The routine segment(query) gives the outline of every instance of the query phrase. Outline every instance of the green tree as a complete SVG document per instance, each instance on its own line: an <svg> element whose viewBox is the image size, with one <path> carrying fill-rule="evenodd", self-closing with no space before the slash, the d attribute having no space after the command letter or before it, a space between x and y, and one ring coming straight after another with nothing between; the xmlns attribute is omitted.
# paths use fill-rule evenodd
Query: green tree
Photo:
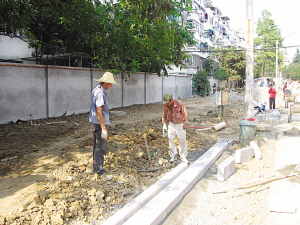
<svg viewBox="0 0 300 225"><path fill-rule="evenodd" d="M218 70L213 73L213 78L214 78L218 80L223 81L228 79L229 75L224 71L222 71Z"/></svg>
<svg viewBox="0 0 300 225"><path fill-rule="evenodd" d="M233 47L228 49L229 50L223 49L221 49L222 53L215 54L219 62L218 67L220 71L224 71L228 76L228 80L231 81L245 78L245 74L246 60L245 51L234 51Z"/></svg>
<svg viewBox="0 0 300 225"><path fill-rule="evenodd" d="M286 79L299 80L300 78L300 53L298 49L297 49L296 53L293 59L293 62L286 67L282 70L283 74L283 77Z"/></svg>
<svg viewBox="0 0 300 225"><path fill-rule="evenodd" d="M14 36L15 34L21 30L21 28L27 27L29 20L31 17L34 9L30 7L30 2L29 0L17 1L13 1L1 0L0 5L0 32L1 34L5 34L10 36Z"/></svg>
<svg viewBox="0 0 300 225"><path fill-rule="evenodd" d="M213 71L213 66L215 62L211 55L209 55L206 59L204 64L203 69L205 69L205 71L209 74L207 75L211 76Z"/></svg>
<svg viewBox="0 0 300 225"><path fill-rule="evenodd" d="M210 83L208 79L208 74L205 70L201 70L203 71L200 71L196 74L193 77L194 86L197 88L197 94L201 95L199 96L204 96L210 93L211 89Z"/></svg>
<svg viewBox="0 0 300 225"><path fill-rule="evenodd" d="M181 16L181 12L185 9L187 9L183 2L179 2L170 0L154 0L138 1L122 0L112 5L109 3L104 4L96 3L98 22L96 26L97 31L94 34L94 49L97 62L100 68L112 70L115 73L126 73L129 75L138 71L161 74L167 75L167 68L173 63L177 66L182 66L182 62L187 56L182 50L185 44L194 44L192 33L188 29Z"/></svg>
<svg viewBox="0 0 300 225"><path fill-rule="evenodd" d="M281 35L281 31L279 27L275 25L274 21L271 17L271 13L266 10L262 11L262 17L258 21L256 33L257 33L258 37L254 39L255 45L261 47L262 51L256 51L255 62L256 60L255 74L260 74L261 77L268 75L268 77L270 73L275 74L276 66L276 40L280 41L279 42L278 47L282 46L283 39ZM282 65L283 55L282 51L278 53L279 65Z"/></svg>
<svg viewBox="0 0 300 225"><path fill-rule="evenodd" d="M29 46L35 49L34 55L38 64L42 55L53 55L67 52L70 53L82 51L91 54L91 32L93 31L94 17L94 6L92 0L58 0L52 1L42 0L38 1L32 0L26 0L22 1L2 1L0 5L1 18L0 23L0 31L7 35L13 36L21 32L27 36L24 41L28 42Z"/></svg>
<svg viewBox="0 0 300 225"><path fill-rule="evenodd" d="M283 76L285 79L300 80L300 63L291 63L289 66L283 69Z"/></svg>
<svg viewBox="0 0 300 225"><path fill-rule="evenodd" d="M293 59L293 63L300 63L300 52L298 48L296 51L296 53Z"/></svg>
<svg viewBox="0 0 300 225"><path fill-rule="evenodd" d="M190 24L185 24L182 12L189 10L189 2L172 0L147 0L143 1L127 0L121 0L115 3L106 1L92 0L25 0L23 1L5 1L0 10L4 13L3 20L1 13L0 28L4 33L13 35L21 27L27 36L29 45L36 49L35 54L38 62L43 55L53 55L61 53L85 52L94 56L94 63L105 70L110 70L115 73L136 73L137 71L162 74L167 75L167 70L171 64L182 67L182 63L187 56L183 49L186 44L194 45L193 33L189 30Z"/></svg>

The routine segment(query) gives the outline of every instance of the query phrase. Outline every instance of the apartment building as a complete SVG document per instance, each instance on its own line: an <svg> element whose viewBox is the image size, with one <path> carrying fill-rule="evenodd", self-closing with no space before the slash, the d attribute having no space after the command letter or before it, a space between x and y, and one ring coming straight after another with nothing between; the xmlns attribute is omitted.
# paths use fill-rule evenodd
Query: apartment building
<svg viewBox="0 0 300 225"><path fill-rule="evenodd" d="M172 70L168 71L171 74L192 75L203 69L204 62L209 55L213 49L234 47L238 48L245 47L245 33L241 30L237 30L233 29L230 25L230 19L228 16L222 15L222 12L215 6L213 4L211 0L192 0L192 11L186 13L186 22L193 24L194 37L197 42L197 44L193 46L186 46L185 51L191 56L185 63L187 69L181 69L175 66L172 66Z"/></svg>

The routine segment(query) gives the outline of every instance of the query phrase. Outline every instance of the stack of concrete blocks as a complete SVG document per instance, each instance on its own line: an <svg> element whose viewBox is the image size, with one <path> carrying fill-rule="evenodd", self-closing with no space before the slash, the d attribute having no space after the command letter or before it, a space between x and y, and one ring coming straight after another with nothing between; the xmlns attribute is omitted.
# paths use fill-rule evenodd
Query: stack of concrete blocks
<svg viewBox="0 0 300 225"><path fill-rule="evenodd" d="M235 172L235 163L242 163L248 161L252 159L255 154L256 159L261 159L261 153L258 145L253 141L250 142L251 147L240 149L235 152L235 157L231 156L221 163L218 167L217 179L220 181L224 181L229 177Z"/></svg>
<svg viewBox="0 0 300 225"><path fill-rule="evenodd" d="M280 113L278 110L274 110L272 113L264 114L256 114L255 116L255 120L258 122L268 120L272 121L276 121L276 120L280 119L281 114Z"/></svg>
<svg viewBox="0 0 300 225"><path fill-rule="evenodd" d="M258 122L262 121L265 121L267 117L267 114L259 114L255 116L256 121Z"/></svg>

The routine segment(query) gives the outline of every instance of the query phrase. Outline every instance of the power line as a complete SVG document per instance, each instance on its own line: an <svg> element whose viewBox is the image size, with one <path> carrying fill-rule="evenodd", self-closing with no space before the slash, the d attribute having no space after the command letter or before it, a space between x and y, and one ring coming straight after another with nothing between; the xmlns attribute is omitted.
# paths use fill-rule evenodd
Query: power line
<svg viewBox="0 0 300 225"><path fill-rule="evenodd" d="M187 51L184 52L204 52L208 53L215 52L233 52L242 51L246 51L246 49L232 49L228 50L203 50ZM254 49L254 51L258 51L273 50L277 48L275 47L270 47L266 48ZM287 48L300 47L300 45L295 45L297 46L286 46L278 47L279 49L283 48Z"/></svg>

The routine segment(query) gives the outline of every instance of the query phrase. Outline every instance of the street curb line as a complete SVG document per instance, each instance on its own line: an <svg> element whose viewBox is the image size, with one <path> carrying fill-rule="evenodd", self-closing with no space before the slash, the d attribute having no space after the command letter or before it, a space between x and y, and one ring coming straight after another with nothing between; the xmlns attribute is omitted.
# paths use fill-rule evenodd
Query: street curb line
<svg viewBox="0 0 300 225"><path fill-rule="evenodd" d="M135 198L112 216L105 221L102 225L118 225L122 224L135 213L146 204L156 195L181 174L189 167L186 163L181 163L169 172L163 177Z"/></svg>
<svg viewBox="0 0 300 225"><path fill-rule="evenodd" d="M184 197L194 186L202 177L206 172L212 165L228 147L228 143L216 143L187 169L182 173L165 188L126 221L125 221L124 225L130 225L134 224L145 225L152 225L161 224L172 210L175 208Z"/></svg>

